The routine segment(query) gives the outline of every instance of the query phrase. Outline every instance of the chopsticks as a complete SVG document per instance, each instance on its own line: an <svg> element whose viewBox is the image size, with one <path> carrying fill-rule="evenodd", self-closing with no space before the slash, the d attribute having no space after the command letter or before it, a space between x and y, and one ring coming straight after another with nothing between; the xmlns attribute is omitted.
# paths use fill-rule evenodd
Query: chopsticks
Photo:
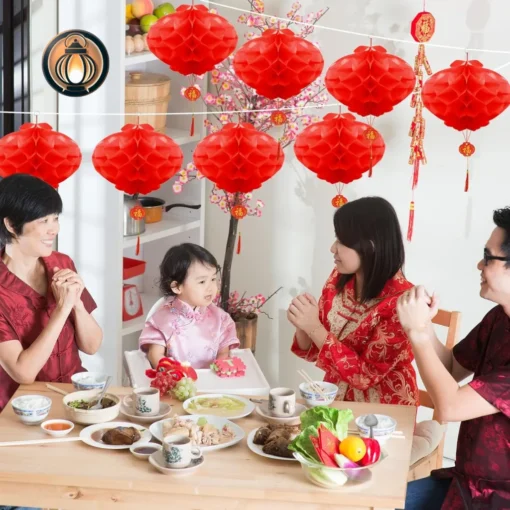
<svg viewBox="0 0 510 510"><path fill-rule="evenodd" d="M0 442L0 447L7 446L18 446L27 445L48 444L64 442L80 441L83 439L77 435L72 437L66 437L50 439L41 439L20 441Z"/></svg>
<svg viewBox="0 0 510 510"><path fill-rule="evenodd" d="M394 439L405 439L405 436L402 431L397 430L387 437ZM348 434L351 435L360 435L360 433L359 429L348 429Z"/></svg>
<svg viewBox="0 0 510 510"><path fill-rule="evenodd" d="M303 370L297 370L298 374L308 383L313 391L317 393L324 399L326 399L326 397L322 389L316 382L312 380L308 374Z"/></svg>
<svg viewBox="0 0 510 510"><path fill-rule="evenodd" d="M61 389L51 385L52 384L46 384L46 387L51 390L61 394L64 395L68 395L68 392L65 391Z"/></svg>

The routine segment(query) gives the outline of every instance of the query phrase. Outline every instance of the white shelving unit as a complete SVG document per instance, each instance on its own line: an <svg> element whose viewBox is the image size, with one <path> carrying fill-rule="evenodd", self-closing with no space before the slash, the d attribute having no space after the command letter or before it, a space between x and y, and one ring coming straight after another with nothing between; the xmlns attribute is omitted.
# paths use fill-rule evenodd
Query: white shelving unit
<svg viewBox="0 0 510 510"><path fill-rule="evenodd" d="M61 186L60 191L64 201L64 211L59 239L59 250L70 255L74 260L98 305L96 317L104 332L103 348L100 352L103 366L91 365L87 368L104 370L114 376L117 383L125 382L123 367L123 351L137 349L139 336L145 322L145 316L160 296L158 284L159 266L166 252L171 246L184 242L204 243L205 180L188 183L180 194L175 194L172 188L174 178L149 195L164 199L166 204L179 203L202 206L199 210L180 208L164 213L161 222L146 225L146 231L140 237L140 253L136 257L137 236L123 237L123 195L94 170L91 163L91 155L95 147L104 137L119 130L124 124L124 116L88 117L65 115L60 118L59 129L73 138L80 145L83 155L83 164L79 171ZM59 31L80 28L93 32L106 44L110 59L110 69L108 77L102 87L89 97L76 99L60 96L59 111L68 114L93 111L111 113L124 112L125 80L128 72L136 71L166 74L171 78L171 97L168 112L184 112L190 110L190 103L180 95L180 88L189 84L187 78L172 71L150 52L125 55L125 4L131 0L59 0ZM180 146L184 154L183 166L190 162L196 143L205 136L201 117L195 118L195 135L189 136L191 118L187 115L167 117L166 133ZM129 321L122 322L122 288L124 283L135 284L140 292L144 315ZM122 281L122 257L139 258L146 261L146 270L142 276ZM203 80L200 86L204 95L207 81ZM173 2L175 7L186 2L178 0ZM166 0L154 0L155 7Z"/></svg>

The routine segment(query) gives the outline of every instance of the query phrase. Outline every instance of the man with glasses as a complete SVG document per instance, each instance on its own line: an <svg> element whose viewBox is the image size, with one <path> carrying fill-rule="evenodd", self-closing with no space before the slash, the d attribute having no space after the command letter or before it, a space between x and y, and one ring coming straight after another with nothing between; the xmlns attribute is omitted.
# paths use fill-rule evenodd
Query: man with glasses
<svg viewBox="0 0 510 510"><path fill-rule="evenodd" d="M455 468L434 471L431 477L409 483L405 509L410 510L490 510L510 509L510 207L494 211L493 219L496 226L485 246L483 259L477 265L481 273L481 285L480 296L497 304L468 335L451 352L437 339L431 321L439 309L435 295L429 296L424 287L415 287L400 297L397 309L400 321L410 340L421 377L442 422L462 422L459 433ZM472 381L462 386L457 384L472 374Z"/></svg>

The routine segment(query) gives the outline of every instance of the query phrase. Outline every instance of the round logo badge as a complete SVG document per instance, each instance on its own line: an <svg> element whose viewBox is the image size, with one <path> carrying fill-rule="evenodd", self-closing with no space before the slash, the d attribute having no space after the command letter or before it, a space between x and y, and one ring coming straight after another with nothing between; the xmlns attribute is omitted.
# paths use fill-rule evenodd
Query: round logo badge
<svg viewBox="0 0 510 510"><path fill-rule="evenodd" d="M102 85L109 71L109 59L107 51L101 40L92 33L82 30L70 30L61 33L51 40L47 46L43 55L42 64L44 76L51 87L61 94L72 97L79 97L91 94Z"/></svg>

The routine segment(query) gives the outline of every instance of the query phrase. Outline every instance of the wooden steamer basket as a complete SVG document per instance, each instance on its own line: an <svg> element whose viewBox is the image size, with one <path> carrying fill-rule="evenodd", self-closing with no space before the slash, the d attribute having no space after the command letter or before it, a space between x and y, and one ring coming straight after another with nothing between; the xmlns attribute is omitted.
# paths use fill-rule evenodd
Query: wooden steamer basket
<svg viewBox="0 0 510 510"><path fill-rule="evenodd" d="M135 71L126 73L125 96L125 123L138 124L150 124L157 132L164 132L166 125L166 116L162 115L154 115L157 113L167 113L168 109L168 105L171 97L170 93L171 81L167 76L160 74Z"/></svg>

